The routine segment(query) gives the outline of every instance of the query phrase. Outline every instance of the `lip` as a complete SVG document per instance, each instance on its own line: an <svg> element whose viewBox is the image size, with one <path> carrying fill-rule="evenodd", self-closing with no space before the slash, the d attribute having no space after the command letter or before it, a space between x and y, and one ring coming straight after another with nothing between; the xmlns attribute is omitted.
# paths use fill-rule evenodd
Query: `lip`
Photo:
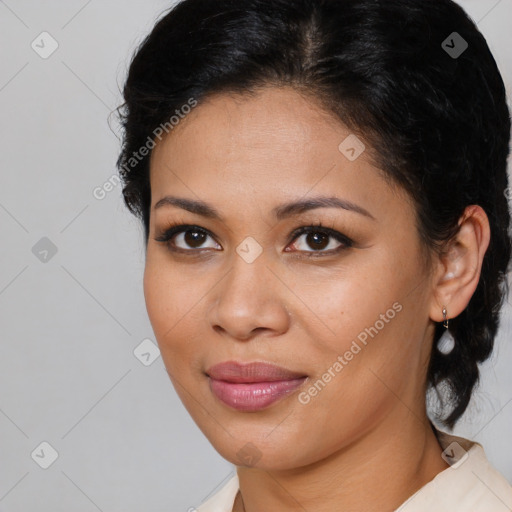
<svg viewBox="0 0 512 512"><path fill-rule="evenodd" d="M241 363L233 361L228 361L213 366L206 371L209 378L210 388L214 395L225 404L237 410L249 412L264 409L295 390L305 382L308 376L279 366L263 362Z"/></svg>

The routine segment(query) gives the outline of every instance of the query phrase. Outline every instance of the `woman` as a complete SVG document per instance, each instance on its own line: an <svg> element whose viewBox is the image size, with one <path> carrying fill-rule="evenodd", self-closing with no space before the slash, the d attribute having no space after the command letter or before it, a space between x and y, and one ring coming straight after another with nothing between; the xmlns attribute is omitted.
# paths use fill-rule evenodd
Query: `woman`
<svg viewBox="0 0 512 512"><path fill-rule="evenodd" d="M466 409L479 374L478 364L489 357L497 330L511 248L506 173L510 126L503 81L483 36L459 6L449 0L184 0L159 21L133 57L124 90L122 151L118 162L126 205L143 220L146 249L144 291L148 313L169 376L188 412L218 452L237 467L237 473L200 511L461 511L504 511L512 508L512 487L487 461L481 445L436 429L431 416L451 430ZM427 391L439 395L438 408L427 413Z"/></svg>

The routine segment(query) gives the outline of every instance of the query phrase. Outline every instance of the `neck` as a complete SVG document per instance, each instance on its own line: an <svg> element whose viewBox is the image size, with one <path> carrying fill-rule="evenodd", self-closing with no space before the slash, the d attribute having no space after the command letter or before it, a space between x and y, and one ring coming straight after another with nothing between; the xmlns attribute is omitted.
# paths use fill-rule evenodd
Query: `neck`
<svg viewBox="0 0 512 512"><path fill-rule="evenodd" d="M392 512L401 505L404 501L448 466L441 457L442 449L437 440L426 415L421 420L409 413L406 420L402 416L396 421L388 419L349 445L342 448L327 458L303 467L277 471L243 467L237 468L240 485L240 493L237 497L233 511L258 512L269 510L289 511L306 510L313 512L330 512L334 510L347 510Z"/></svg>

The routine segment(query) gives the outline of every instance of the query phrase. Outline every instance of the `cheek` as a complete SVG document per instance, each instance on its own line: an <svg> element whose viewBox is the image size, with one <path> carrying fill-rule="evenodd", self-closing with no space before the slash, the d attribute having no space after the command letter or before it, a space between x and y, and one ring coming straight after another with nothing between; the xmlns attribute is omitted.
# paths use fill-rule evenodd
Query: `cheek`
<svg viewBox="0 0 512 512"><path fill-rule="evenodd" d="M148 257L145 269L143 285L147 311L161 354L162 360L168 375L177 394L189 413L200 426L209 422L208 417L204 417L204 411L198 404L206 403L209 397L201 359L205 352L200 346L201 340L197 335L200 319L200 300L205 291L197 288L188 278L172 269L167 263L158 263Z"/></svg>
<svg viewBox="0 0 512 512"><path fill-rule="evenodd" d="M311 409L320 408L314 413L319 413L322 406L331 399L351 407L356 403L360 407L378 411L387 401L390 392L382 381L386 382L393 390L398 390L421 366L419 360L423 328L421 287L411 293L420 277L414 267L405 261L398 261L392 251L387 251L356 268L352 266L333 275L317 277L313 286L297 279L295 292L308 307L301 306L296 316L300 329L308 332L303 349L308 354L314 379L319 384L304 396L304 402L311 398L316 404ZM319 401L315 397L320 391L323 396Z"/></svg>
<svg viewBox="0 0 512 512"><path fill-rule="evenodd" d="M386 260L374 259L366 265L352 266L342 269L338 272L314 276L314 287L311 283L310 277L295 280L294 294L300 299L297 303L296 319L311 335L305 339L315 340L317 348L332 353L342 353L349 349L353 340L359 339L362 343L378 332L381 338L383 333L390 331L390 326L396 323L399 316L397 309L401 309L403 281L404 277L395 279L395 273ZM397 266L396 260L393 264Z"/></svg>
<svg viewBox="0 0 512 512"><path fill-rule="evenodd" d="M143 283L146 306L152 324L160 333L164 327L167 331L182 318L186 315L187 311L193 314L194 304L198 301L195 297L199 292L192 276L182 270L165 256L162 251L149 247L145 266Z"/></svg>
<svg viewBox="0 0 512 512"><path fill-rule="evenodd" d="M201 308L201 299L205 293L204 287L177 269L164 262L157 262L155 258L148 258L145 267L143 285L147 313L160 349L163 360L168 370L174 372L179 371L181 362L183 367L188 367L195 362L201 353L200 346L201 341L199 333L204 331L204 314Z"/></svg>
<svg viewBox="0 0 512 512"><path fill-rule="evenodd" d="M183 286L175 272L169 266L158 262L153 258L148 258L145 268L143 284L146 307L150 321L161 350L173 344L172 340L176 338L176 334L180 329L187 313L192 308L187 304L191 299L190 289Z"/></svg>
<svg viewBox="0 0 512 512"><path fill-rule="evenodd" d="M144 272L143 287L146 307L150 321L157 337L165 326L166 319L171 321L174 316L173 311L173 301L170 296L169 289L166 285L165 272L158 271L159 266L151 261L151 264L148 256Z"/></svg>

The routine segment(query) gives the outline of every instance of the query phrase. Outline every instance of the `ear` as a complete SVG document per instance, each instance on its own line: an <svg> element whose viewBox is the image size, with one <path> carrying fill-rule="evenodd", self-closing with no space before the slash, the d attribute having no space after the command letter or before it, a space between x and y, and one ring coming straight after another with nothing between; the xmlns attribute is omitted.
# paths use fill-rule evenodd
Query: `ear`
<svg viewBox="0 0 512 512"><path fill-rule="evenodd" d="M471 205L466 208L459 222L459 231L449 243L445 252L438 259L437 269L433 284L434 288L430 311L430 318L436 322L443 322L442 308L446 307L448 320L457 316L465 309L478 285L484 255L488 247L490 239L490 228L488 218L484 210L479 205Z"/></svg>

